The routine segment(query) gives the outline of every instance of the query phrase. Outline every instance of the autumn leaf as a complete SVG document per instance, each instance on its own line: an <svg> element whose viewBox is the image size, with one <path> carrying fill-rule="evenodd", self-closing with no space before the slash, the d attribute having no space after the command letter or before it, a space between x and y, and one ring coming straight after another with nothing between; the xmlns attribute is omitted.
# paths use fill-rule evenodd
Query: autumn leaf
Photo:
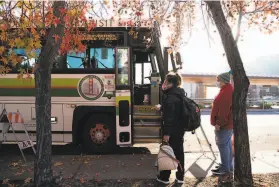
<svg viewBox="0 0 279 187"><path fill-rule="evenodd" d="M167 50L168 54L172 54L173 53L172 49L169 49Z"/></svg>
<svg viewBox="0 0 279 187"><path fill-rule="evenodd" d="M27 72L26 75L26 79L32 79L32 75L31 74Z"/></svg>
<svg viewBox="0 0 279 187"><path fill-rule="evenodd" d="M135 12L136 16L141 16L142 14L142 12L136 12L136 14Z"/></svg>
<svg viewBox="0 0 279 187"><path fill-rule="evenodd" d="M11 166L15 167L19 165L19 163L17 162L13 162L12 161Z"/></svg>
<svg viewBox="0 0 279 187"><path fill-rule="evenodd" d="M10 40L12 41L9 41L8 46L9 44L10 48L12 48L16 45L15 44L14 40Z"/></svg>
<svg viewBox="0 0 279 187"><path fill-rule="evenodd" d="M30 183L32 179L29 177L24 180L25 184Z"/></svg>
<svg viewBox="0 0 279 187"><path fill-rule="evenodd" d="M104 0L103 4L104 3L106 5L109 3L108 0Z"/></svg>
<svg viewBox="0 0 279 187"><path fill-rule="evenodd" d="M0 65L0 73L1 75L6 74L11 70L9 67L5 67Z"/></svg>
<svg viewBox="0 0 279 187"><path fill-rule="evenodd" d="M26 53L26 55L29 59L36 58L37 54L36 55L36 51L33 51Z"/></svg>
<svg viewBox="0 0 279 187"><path fill-rule="evenodd" d="M1 32L2 31L6 31L8 28L7 24L1 24L0 27Z"/></svg>
<svg viewBox="0 0 279 187"><path fill-rule="evenodd" d="M1 57L0 61L4 63L5 64L9 63L8 62L7 58Z"/></svg>
<svg viewBox="0 0 279 187"><path fill-rule="evenodd" d="M32 27L31 30L31 32L33 35L37 33L37 30L36 29Z"/></svg>
<svg viewBox="0 0 279 187"><path fill-rule="evenodd" d="M24 170L20 171L22 172L16 172L15 175L18 176L22 175L24 172Z"/></svg>
<svg viewBox="0 0 279 187"><path fill-rule="evenodd" d="M67 15L66 16L65 14L64 19L65 24L71 23L70 22L71 17Z"/></svg>
<svg viewBox="0 0 279 187"><path fill-rule="evenodd" d="M42 29L40 32L40 33L42 36L46 35L46 30Z"/></svg>
<svg viewBox="0 0 279 187"><path fill-rule="evenodd" d="M62 15L66 14L67 10L68 9L63 8L59 8L59 10Z"/></svg>
<svg viewBox="0 0 279 187"><path fill-rule="evenodd" d="M0 55L2 55L5 50L5 47L4 46L0 46Z"/></svg>
<svg viewBox="0 0 279 187"><path fill-rule="evenodd" d="M3 184L9 184L9 180L11 179L4 179L2 183Z"/></svg>
<svg viewBox="0 0 279 187"><path fill-rule="evenodd" d="M15 45L17 48L21 48L24 47L25 44L24 41L19 38L16 38L15 41Z"/></svg>
<svg viewBox="0 0 279 187"><path fill-rule="evenodd" d="M56 28L57 26L57 25L61 23L60 19L56 17L53 19L53 23Z"/></svg>
<svg viewBox="0 0 279 187"><path fill-rule="evenodd" d="M60 37L56 34L52 36L54 37L52 38L54 38L57 43L58 39L60 39Z"/></svg>
<svg viewBox="0 0 279 187"><path fill-rule="evenodd" d="M34 47L38 49L39 48L41 48L41 42L40 41L36 41L34 44Z"/></svg>
<svg viewBox="0 0 279 187"><path fill-rule="evenodd" d="M86 182L85 181L83 177L79 179L81 180L80 181L82 184Z"/></svg>
<svg viewBox="0 0 279 187"><path fill-rule="evenodd" d="M18 62L18 56L14 55L11 55L10 57L9 55L9 59L13 65L16 65Z"/></svg>
<svg viewBox="0 0 279 187"><path fill-rule="evenodd" d="M96 27L97 26L95 22L96 21L90 21L88 24L88 29L86 30L90 31Z"/></svg>
<svg viewBox="0 0 279 187"><path fill-rule="evenodd" d="M61 162L57 162L53 165L56 166L62 166L64 164Z"/></svg>

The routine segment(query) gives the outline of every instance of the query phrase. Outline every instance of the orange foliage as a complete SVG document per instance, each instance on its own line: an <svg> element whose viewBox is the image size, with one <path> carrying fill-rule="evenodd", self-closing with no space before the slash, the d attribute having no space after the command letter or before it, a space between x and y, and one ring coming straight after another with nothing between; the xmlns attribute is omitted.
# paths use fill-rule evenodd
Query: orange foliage
<svg viewBox="0 0 279 187"><path fill-rule="evenodd" d="M239 16L240 15L246 19L248 20L248 26L257 28L261 31L266 32L264 33L270 34L274 31L278 31L279 25L279 1L273 0L266 1L262 1L258 0L259 1L231 1L225 4L228 14L232 19L234 23L238 20Z"/></svg>
<svg viewBox="0 0 279 187"><path fill-rule="evenodd" d="M21 1L15 2L1 2L0 25L0 68L1 74L5 73L12 68L26 60L34 58L38 58L38 53L35 51L43 46L42 42L47 39L49 28L52 26L57 27L58 24L65 24L65 33L62 39L62 44L60 49L60 53L64 54L74 49L77 52L81 52L85 51L85 47L82 43L82 34L79 30L79 26L86 27L88 21L85 19L86 7L86 3L82 2L69 2L67 5L69 9L59 9L61 16L59 17L55 17L53 12L52 5L53 2L37 1ZM14 52L14 49L23 49L27 59L23 59ZM61 37L55 34L53 38L56 41ZM27 73L29 71L20 69L19 73ZM30 77L28 73L27 78Z"/></svg>
<svg viewBox="0 0 279 187"><path fill-rule="evenodd" d="M61 38L60 54L65 54L70 51L74 51L78 53L86 50L86 46L82 42L85 37L85 32L93 31L97 26L97 22L93 19L108 19L122 21L129 24L133 23L130 34L136 39L138 37L137 32L133 31L133 27L138 27L134 24L146 19L151 23L157 22L158 27L167 29L167 36L170 46L174 50L182 44L182 35L190 31L194 23L196 7L201 4L194 1L188 1L177 3L166 0L157 1L139 0L107 0L99 1L98 5L95 0L90 0L86 1L67 1L67 8L61 8L58 10L53 10L52 5L54 1L0 1L0 73L5 73L18 64L22 63L32 58L38 58L38 54L35 50L42 47L43 43L48 37L48 31L51 26L57 27L60 24L65 24L65 29L63 37L56 35L51 39L56 41ZM249 26L256 26L267 33L272 33L272 31L277 30L279 25L279 1L271 0L273 1L224 1L224 9L233 23L237 22L239 15L247 18ZM15 48L23 48L27 59L19 58L17 54L12 50ZM154 40L151 38L146 38L146 45L149 46ZM60 11L61 17L55 17L53 11ZM81 27L85 28L83 32L79 29ZM151 32L154 25L150 24ZM124 21L122 17L126 17Z"/></svg>

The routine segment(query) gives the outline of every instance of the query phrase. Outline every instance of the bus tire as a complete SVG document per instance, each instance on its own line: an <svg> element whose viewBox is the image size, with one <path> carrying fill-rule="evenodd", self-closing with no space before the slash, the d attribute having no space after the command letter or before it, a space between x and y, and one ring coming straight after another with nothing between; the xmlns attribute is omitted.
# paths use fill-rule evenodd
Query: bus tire
<svg viewBox="0 0 279 187"><path fill-rule="evenodd" d="M97 153L101 154L108 153L114 152L113 151L116 146L116 133L113 127L114 124L112 118L111 120L111 116L102 114L97 114L99 115L92 115L86 122L83 134L83 141L84 147L86 152L91 153Z"/></svg>

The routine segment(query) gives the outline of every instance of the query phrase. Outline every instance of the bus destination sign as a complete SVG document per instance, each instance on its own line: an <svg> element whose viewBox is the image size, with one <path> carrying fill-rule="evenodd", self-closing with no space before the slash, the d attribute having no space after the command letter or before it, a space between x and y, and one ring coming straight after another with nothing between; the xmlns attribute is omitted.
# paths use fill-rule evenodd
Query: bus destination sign
<svg viewBox="0 0 279 187"><path fill-rule="evenodd" d="M95 40L93 41L102 40L106 40L113 41L118 40L118 36L116 34L104 33L93 33L91 34L86 34L85 39L86 40Z"/></svg>

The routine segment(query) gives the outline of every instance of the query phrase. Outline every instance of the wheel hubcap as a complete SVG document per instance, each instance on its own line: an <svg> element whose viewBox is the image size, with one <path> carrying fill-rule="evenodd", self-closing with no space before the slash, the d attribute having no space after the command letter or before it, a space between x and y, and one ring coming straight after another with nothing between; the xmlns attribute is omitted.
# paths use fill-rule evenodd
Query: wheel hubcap
<svg viewBox="0 0 279 187"><path fill-rule="evenodd" d="M110 133L109 129L106 125L102 124L96 124L95 127L91 128L89 134L90 137L92 141L96 144L102 144L106 143L110 135Z"/></svg>

